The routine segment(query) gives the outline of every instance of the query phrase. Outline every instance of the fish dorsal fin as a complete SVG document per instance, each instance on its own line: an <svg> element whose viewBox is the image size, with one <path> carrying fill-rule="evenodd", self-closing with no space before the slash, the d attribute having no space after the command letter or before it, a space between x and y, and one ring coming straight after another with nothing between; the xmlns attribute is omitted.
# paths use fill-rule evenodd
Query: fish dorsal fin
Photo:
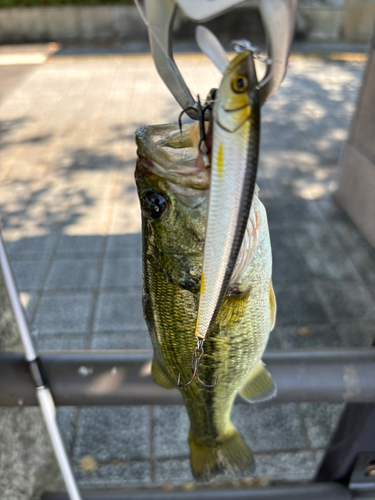
<svg viewBox="0 0 375 500"><path fill-rule="evenodd" d="M152 366L151 370L152 376L156 384L166 389L170 389L174 387L174 386L170 381L160 366L158 362L154 359L152 361Z"/></svg>
<svg viewBox="0 0 375 500"><path fill-rule="evenodd" d="M221 43L215 35L207 28L200 25L196 27L195 35L197 43L199 47L202 51L213 63L218 69L223 74L229 63L228 56Z"/></svg>
<svg viewBox="0 0 375 500"><path fill-rule="evenodd" d="M264 368L264 363L260 360L257 364L246 382L241 388L239 392L242 398L251 403L255 403L265 401L272 398L277 392L276 386L269 372Z"/></svg>

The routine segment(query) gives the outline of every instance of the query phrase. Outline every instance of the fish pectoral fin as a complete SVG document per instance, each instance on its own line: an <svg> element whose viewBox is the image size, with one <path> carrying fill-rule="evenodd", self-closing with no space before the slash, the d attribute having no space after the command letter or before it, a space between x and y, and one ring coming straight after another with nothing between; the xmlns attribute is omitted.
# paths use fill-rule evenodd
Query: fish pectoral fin
<svg viewBox="0 0 375 500"><path fill-rule="evenodd" d="M264 363L260 360L239 392L242 398L252 403L265 401L271 398L276 394L277 390L276 386L269 372L264 368Z"/></svg>
<svg viewBox="0 0 375 500"><path fill-rule="evenodd" d="M154 379L155 383L162 387L166 389L171 389L175 387L170 381L163 370L162 369L159 364L155 359L154 360L153 358L151 371L153 379Z"/></svg>

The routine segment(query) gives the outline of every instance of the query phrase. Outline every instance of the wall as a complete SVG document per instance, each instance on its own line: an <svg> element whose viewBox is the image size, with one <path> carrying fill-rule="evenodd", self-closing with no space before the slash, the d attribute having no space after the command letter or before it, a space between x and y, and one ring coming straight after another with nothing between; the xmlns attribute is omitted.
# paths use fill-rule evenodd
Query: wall
<svg viewBox="0 0 375 500"><path fill-rule="evenodd" d="M296 33L298 38L318 42L337 42L337 41L366 43L370 40L373 24L375 17L375 0L299 0L298 8Z"/></svg>
<svg viewBox="0 0 375 500"><path fill-rule="evenodd" d="M56 6L0 9L0 43L15 43L55 41L61 42L120 41L147 41L146 29L135 7L115 4L113 5L78 6ZM367 43L370 39L373 21L375 16L375 0L299 0L296 34L297 39L316 42L335 42L339 41ZM258 41L262 36L262 29L259 25L259 14L255 8L257 4L256 0L249 0L238 8L242 13L235 12L211 22L222 35L225 42L230 38L233 30L248 33L247 38L251 37L252 41ZM193 31L181 16L178 21L180 36L190 38Z"/></svg>
<svg viewBox="0 0 375 500"><path fill-rule="evenodd" d="M373 247L375 248L375 143L374 139L375 121L375 28L372 38L368 61L361 90L359 94L356 111L352 121L348 140L345 146L341 163L339 188L335 194L335 198L338 203L349 215Z"/></svg>

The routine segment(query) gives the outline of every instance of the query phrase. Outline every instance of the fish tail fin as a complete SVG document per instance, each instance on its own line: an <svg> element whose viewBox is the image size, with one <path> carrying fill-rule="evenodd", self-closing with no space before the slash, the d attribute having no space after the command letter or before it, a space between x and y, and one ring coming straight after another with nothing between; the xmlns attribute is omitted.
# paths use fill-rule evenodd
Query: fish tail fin
<svg viewBox="0 0 375 500"><path fill-rule="evenodd" d="M195 479L203 482L212 480L216 475L223 474L233 477L246 476L254 472L255 468L253 456L251 451L245 443L241 435L233 425L231 430L223 436L213 440L207 441L200 441L189 434L190 458L192 471Z"/></svg>

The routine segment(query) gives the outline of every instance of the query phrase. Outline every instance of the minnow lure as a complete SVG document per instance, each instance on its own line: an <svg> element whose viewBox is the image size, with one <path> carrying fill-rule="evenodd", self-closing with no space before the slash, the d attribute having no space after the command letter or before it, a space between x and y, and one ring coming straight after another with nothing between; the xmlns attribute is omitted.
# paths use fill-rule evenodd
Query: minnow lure
<svg viewBox="0 0 375 500"><path fill-rule="evenodd" d="M238 257L249 217L255 186L258 161L260 130L260 103L254 59L252 51L246 51L237 55L227 67L213 104L213 112L210 195L199 303L195 332L199 346L205 340L216 318L225 294L230 286L234 295L236 292L236 283L230 281Z"/></svg>

